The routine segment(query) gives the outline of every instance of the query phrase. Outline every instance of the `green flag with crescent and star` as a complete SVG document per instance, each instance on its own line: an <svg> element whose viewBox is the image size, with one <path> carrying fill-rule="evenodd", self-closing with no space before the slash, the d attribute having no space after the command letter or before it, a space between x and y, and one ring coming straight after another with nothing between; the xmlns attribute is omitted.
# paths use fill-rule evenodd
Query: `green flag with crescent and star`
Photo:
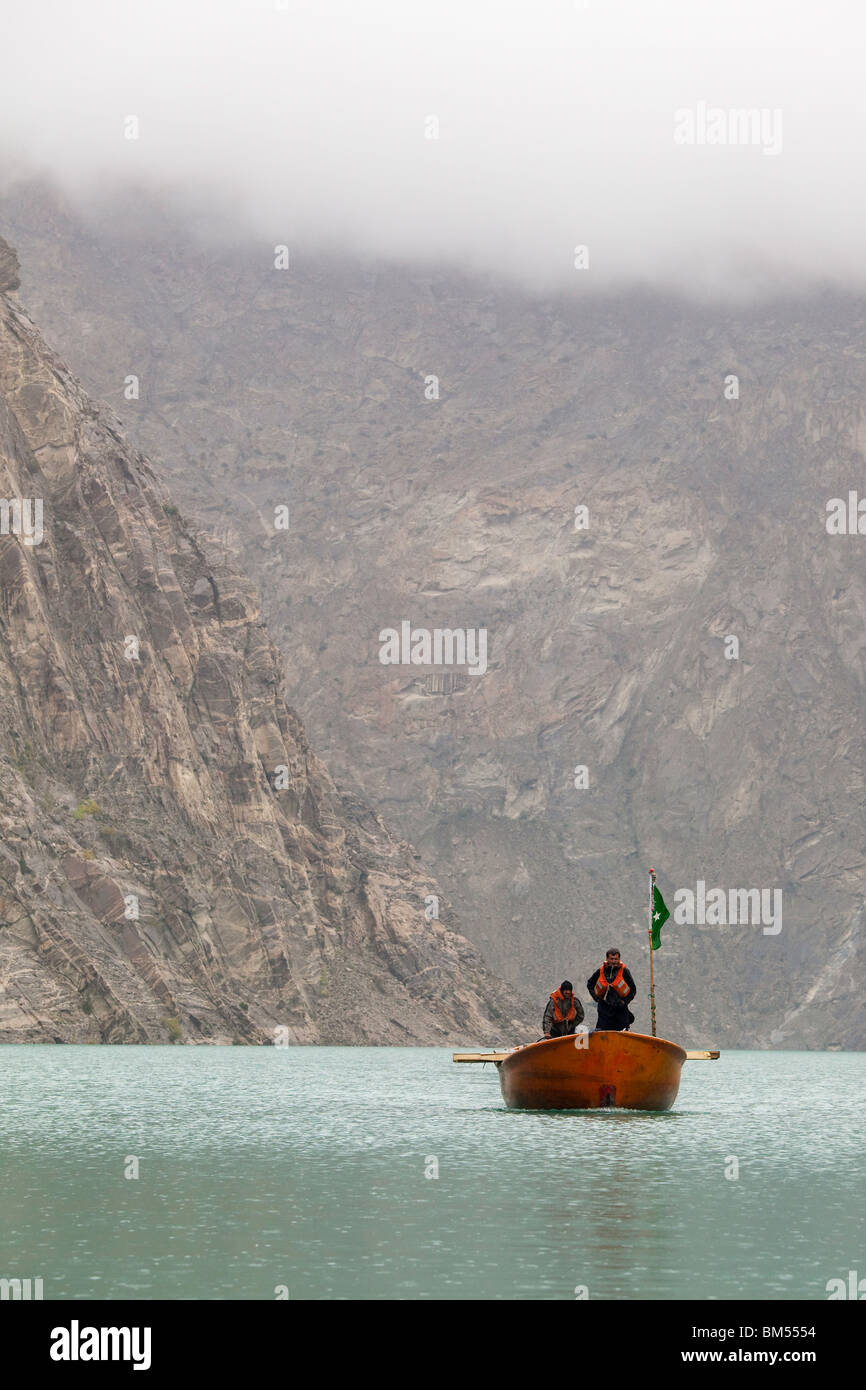
<svg viewBox="0 0 866 1390"><path fill-rule="evenodd" d="M653 950L659 949L661 944L661 929L671 914L666 906L660 891L654 882L652 892L653 905L652 914L651 945Z"/></svg>

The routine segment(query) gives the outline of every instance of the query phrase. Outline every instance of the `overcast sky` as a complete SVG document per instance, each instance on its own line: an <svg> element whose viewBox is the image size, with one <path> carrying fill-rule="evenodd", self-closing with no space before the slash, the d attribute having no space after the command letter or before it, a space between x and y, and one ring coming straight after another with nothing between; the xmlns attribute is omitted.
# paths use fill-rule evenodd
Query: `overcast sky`
<svg viewBox="0 0 866 1390"><path fill-rule="evenodd" d="M624 286L636 280L724 297L764 289L792 292L829 280L866 288L866 148L865 5L859 0L520 0L147 0L4 0L0 145L7 171L32 167L53 173L85 201L118 176L191 189L216 189L244 227L270 244L464 264L544 289ZM139 138L126 138L128 116L139 120ZM754 123L737 118L736 111L755 111Z"/></svg>

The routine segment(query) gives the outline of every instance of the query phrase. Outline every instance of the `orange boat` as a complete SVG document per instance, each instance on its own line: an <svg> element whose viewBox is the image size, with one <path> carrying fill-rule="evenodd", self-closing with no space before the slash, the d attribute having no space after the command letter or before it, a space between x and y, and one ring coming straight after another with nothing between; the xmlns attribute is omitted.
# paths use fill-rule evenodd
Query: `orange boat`
<svg viewBox="0 0 866 1390"><path fill-rule="evenodd" d="M690 1052L665 1039L633 1032L594 1031L538 1041L506 1052L454 1054L454 1062L492 1062L497 1066L503 1098L510 1108L531 1109L576 1109L621 1108L654 1111L670 1110L678 1094L682 1065L687 1060L715 1060L720 1053L707 1051Z"/></svg>

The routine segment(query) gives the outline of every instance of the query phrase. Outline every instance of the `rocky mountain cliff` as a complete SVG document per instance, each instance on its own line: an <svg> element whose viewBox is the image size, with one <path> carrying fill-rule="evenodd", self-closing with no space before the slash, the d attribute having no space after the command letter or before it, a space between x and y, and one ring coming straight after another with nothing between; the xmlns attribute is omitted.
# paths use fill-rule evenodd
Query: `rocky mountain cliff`
<svg viewBox="0 0 866 1390"><path fill-rule="evenodd" d="M227 562L221 548L184 521L145 459L125 443L111 414L92 403L11 296L19 283L15 254L0 240L0 592L0 1041L214 1042L500 1042L526 1029L521 1007L448 920L425 920L425 896L439 891L406 843L396 842L364 802L339 795L285 700L281 662L260 618L256 591Z"/></svg>
<svg viewBox="0 0 866 1390"><path fill-rule="evenodd" d="M825 296L725 313L643 295L542 301L450 273L322 262L298 252L281 272L268 245L229 247L197 240L170 210L134 197L87 224L43 188L26 187L7 200L3 212L22 246L27 292L89 386L116 406L133 438L164 461L179 505L236 548L263 595L266 617L287 660L289 691L338 779L370 796L379 814L406 830L475 944L503 975L543 997L564 973L584 980L608 944L620 945L639 979L638 1026L647 1027L646 865L654 863L670 907L677 888L781 890L783 926L668 926L656 964L660 1031L691 1044L863 1047L864 683L866 676L866 537L827 534L826 501L866 487L866 340L862 304ZM417 627L486 628L490 655L485 675L380 664L378 635L406 619ZM292 513L288 532L273 527L279 505Z"/></svg>

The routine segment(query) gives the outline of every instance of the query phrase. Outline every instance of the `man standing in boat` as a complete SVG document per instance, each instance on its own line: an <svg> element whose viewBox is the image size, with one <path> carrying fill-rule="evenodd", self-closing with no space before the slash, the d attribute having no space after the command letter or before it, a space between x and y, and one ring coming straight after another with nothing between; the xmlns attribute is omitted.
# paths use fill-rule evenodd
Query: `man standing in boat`
<svg viewBox="0 0 866 1390"><path fill-rule="evenodd" d="M544 1013L542 1027L545 1038L558 1037L574 1033L578 1024L582 1023L584 1016L584 1009L579 1000L574 997L572 981L564 980L556 991L551 993Z"/></svg>
<svg viewBox="0 0 866 1390"><path fill-rule="evenodd" d="M628 1031L635 1018L628 1007L636 994L636 988L632 975L622 961L620 951L612 947L607 953L603 966L588 978L587 985L590 995L598 1004L598 1017L596 1031Z"/></svg>

